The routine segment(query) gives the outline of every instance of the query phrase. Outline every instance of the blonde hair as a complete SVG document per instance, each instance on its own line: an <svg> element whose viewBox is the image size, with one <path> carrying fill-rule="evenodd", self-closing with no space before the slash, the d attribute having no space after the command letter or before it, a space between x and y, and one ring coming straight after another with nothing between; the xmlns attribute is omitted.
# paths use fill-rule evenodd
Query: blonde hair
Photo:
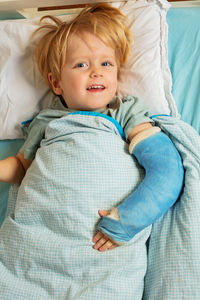
<svg viewBox="0 0 200 300"><path fill-rule="evenodd" d="M115 49L117 63L119 72L122 65L126 63L129 55L132 41L132 36L127 23L127 18L121 13L119 9L115 8L108 4L102 3L88 6L82 10L80 14L69 23L65 22L58 18L53 16L45 16L40 19L40 27L36 30L34 34L38 32L44 32L36 47L35 53L36 59L40 72L49 85L48 74L52 73L53 77L58 81L60 80L60 76L61 70L65 63L67 58L67 42L70 34L80 34L86 31L96 35L99 38L107 45ZM48 18L50 22L46 23L42 22Z"/></svg>

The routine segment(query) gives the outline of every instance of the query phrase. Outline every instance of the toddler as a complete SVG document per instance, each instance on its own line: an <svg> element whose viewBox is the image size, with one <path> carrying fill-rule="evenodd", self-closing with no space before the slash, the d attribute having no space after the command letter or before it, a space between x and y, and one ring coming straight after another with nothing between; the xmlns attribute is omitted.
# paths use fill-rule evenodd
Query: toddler
<svg viewBox="0 0 200 300"><path fill-rule="evenodd" d="M61 19L50 16L43 17L41 25L36 33L41 35L36 50L36 57L39 69L42 75L58 97L52 104L50 108L43 111L36 116L29 126L26 140L16 157L10 157L0 162L0 180L6 182L20 183L34 159L41 142L45 137L45 131L49 122L57 118L61 118L67 114L79 112L86 115L97 113L109 118L123 130L124 136L129 146L129 151L145 169L145 178L134 192L118 206L109 211L99 210L100 221L97 227L97 232L93 238L94 248L100 251L111 249L122 243L127 242L140 231L154 222L174 204L180 193L183 181L183 167L178 153L171 141L151 120L148 109L141 100L131 95L123 99L118 98L118 79L120 75L120 68L126 64L132 43L132 37L125 16L117 9L107 4L97 4L86 7L71 23L65 23Z"/></svg>

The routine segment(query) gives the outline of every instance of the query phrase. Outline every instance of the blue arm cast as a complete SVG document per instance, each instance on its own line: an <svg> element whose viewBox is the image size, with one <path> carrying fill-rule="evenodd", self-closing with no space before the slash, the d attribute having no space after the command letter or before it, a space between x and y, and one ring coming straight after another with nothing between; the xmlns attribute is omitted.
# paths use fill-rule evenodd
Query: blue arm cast
<svg viewBox="0 0 200 300"><path fill-rule="evenodd" d="M179 154L171 140L164 133L159 132L143 140L136 145L133 151L133 155L137 158L139 164L143 166L145 170L145 176L143 180L134 192L117 207L120 220L116 220L109 217L102 217L98 225L98 230L103 232L117 242L127 242L143 229L152 224L174 204L178 198L182 189L184 176L184 171L181 159Z"/></svg>

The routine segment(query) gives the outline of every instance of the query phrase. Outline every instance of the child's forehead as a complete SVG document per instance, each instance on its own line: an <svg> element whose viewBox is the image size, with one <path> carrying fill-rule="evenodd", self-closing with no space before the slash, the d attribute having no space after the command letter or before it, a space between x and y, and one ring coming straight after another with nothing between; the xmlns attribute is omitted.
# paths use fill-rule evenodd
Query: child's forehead
<svg viewBox="0 0 200 300"><path fill-rule="evenodd" d="M88 32L84 32L79 34L77 33L73 33L69 35L68 40L68 45L67 50L73 54L74 53L82 52L103 53L110 55L115 55L115 52L113 48L107 45L96 35L92 33Z"/></svg>
<svg viewBox="0 0 200 300"><path fill-rule="evenodd" d="M85 31L78 33L71 33L68 38L68 45L71 46L71 45L73 46L79 43L80 44L87 46L95 46L97 45L103 47L107 47L103 41L96 35L93 33Z"/></svg>

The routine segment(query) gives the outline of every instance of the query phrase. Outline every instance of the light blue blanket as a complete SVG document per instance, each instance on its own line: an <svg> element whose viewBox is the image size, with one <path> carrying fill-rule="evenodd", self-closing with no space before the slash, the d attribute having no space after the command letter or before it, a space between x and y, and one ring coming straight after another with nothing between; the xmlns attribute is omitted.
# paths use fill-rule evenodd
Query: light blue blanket
<svg viewBox="0 0 200 300"><path fill-rule="evenodd" d="M46 132L46 139L42 141L41 146L19 189L16 185L11 188L8 209L8 215L0 230L0 294L2 300L51 300L70 300L74 299L87 300L111 299L116 300L141 300L144 288L144 279L147 263L146 243L151 230L150 226L138 234L129 242L112 250L102 253L93 249L92 239L99 217L97 212L100 208L108 210L128 196L143 178L144 172L138 165L134 158L128 154L128 145L122 138L118 128L110 120L100 116L72 115L50 122ZM160 117L155 119L163 130L168 133L180 152L183 159L186 172L184 192L181 198L169 212L154 225L150 241L148 258L149 262L146 278L144 299L163 300L181 299L194 300L199 299L192 296L199 292L196 279L200 276L199 260L198 256L200 243L200 228L198 224L200 215L200 167L199 157L200 149L199 136L191 127L176 119L168 117ZM187 298L180 297L187 292ZM192 287L188 292L188 287L192 283Z"/></svg>
<svg viewBox="0 0 200 300"><path fill-rule="evenodd" d="M140 300L143 292L143 285L147 262L145 243L150 233L150 227L139 234L130 242L125 245L104 253L94 250L92 240L99 217L97 209L110 209L128 196L143 178L144 172L128 152L128 146L121 136L118 128L110 120L100 115L70 115L50 122L46 132L46 139L42 141L41 146L18 191L16 186L12 188L8 205L8 216L1 227L0 234L0 299L11 300L40 300L55 299L100 300L104 299L123 300ZM16 205L14 199L17 195Z"/></svg>
<svg viewBox="0 0 200 300"><path fill-rule="evenodd" d="M185 185L181 197L173 207L168 212L164 217L162 217L153 225L149 243L148 260L148 268L145 281L145 290L143 300L200 300L200 287L199 283L200 275L200 138L197 132L189 125L177 119L164 117L158 117L157 123L169 136L174 143L182 157L185 171Z"/></svg>

